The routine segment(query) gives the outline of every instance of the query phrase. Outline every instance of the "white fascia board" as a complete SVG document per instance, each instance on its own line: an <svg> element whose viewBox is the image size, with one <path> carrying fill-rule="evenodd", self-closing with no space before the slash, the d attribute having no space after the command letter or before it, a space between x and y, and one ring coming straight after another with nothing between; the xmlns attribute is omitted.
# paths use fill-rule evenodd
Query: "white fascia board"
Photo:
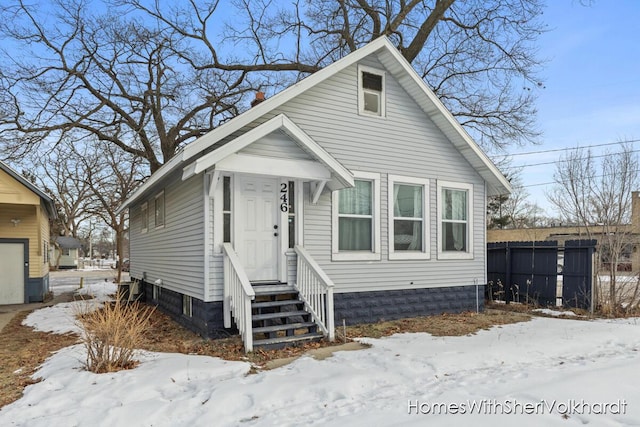
<svg viewBox="0 0 640 427"><path fill-rule="evenodd" d="M241 154L232 154L215 164L216 171L243 173L270 176L274 176L316 181L321 180L325 181L331 179L331 171L318 162L307 160L272 158L262 156Z"/></svg>
<svg viewBox="0 0 640 427"><path fill-rule="evenodd" d="M415 84L429 100L432 105L425 105L419 102L422 108L427 112L432 109L428 108L434 106L438 114L442 115L460 140L458 141L451 139L461 153L476 169L481 176L486 180L491 181L491 187L498 189L502 186L504 191L501 194L511 193L511 186L509 182L493 163L480 148L435 94L420 77L415 70L401 54L397 49L390 45L387 50L400 65ZM482 173L482 168L478 168L475 164L473 157L482 163L488 173ZM412 88L405 87L408 93L413 93ZM466 150L471 149L471 154Z"/></svg>
<svg viewBox="0 0 640 427"><path fill-rule="evenodd" d="M213 166L221 160L239 151L263 137L281 128L283 125L282 115L278 115L221 147L199 158L195 162L194 173L197 174Z"/></svg>

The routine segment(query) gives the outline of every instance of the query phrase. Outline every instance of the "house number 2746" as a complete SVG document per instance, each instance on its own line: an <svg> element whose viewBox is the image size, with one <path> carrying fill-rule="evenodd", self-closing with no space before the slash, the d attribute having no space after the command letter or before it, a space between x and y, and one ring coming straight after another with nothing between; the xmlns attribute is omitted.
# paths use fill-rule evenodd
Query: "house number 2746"
<svg viewBox="0 0 640 427"><path fill-rule="evenodd" d="M288 201L288 184L286 183L281 183L280 194L280 199L281 203L280 206L280 210L283 212L288 212L289 208Z"/></svg>

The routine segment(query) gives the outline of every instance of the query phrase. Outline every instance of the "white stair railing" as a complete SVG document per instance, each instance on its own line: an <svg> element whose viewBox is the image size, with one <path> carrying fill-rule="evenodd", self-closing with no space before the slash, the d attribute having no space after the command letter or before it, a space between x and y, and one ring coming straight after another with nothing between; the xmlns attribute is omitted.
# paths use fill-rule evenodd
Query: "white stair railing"
<svg viewBox="0 0 640 427"><path fill-rule="evenodd" d="M315 321L331 342L335 340L333 297L334 284L331 280L305 249L301 246L296 245L294 249L297 255L297 268L295 288L298 290L300 298L304 302L307 309L312 315Z"/></svg>
<svg viewBox="0 0 640 427"><path fill-rule="evenodd" d="M255 299L255 293L236 253L230 243L222 243L224 259L224 298L223 302L224 322L225 329L232 327L231 320L232 315L243 341L245 352L251 352L253 348L252 315L251 310L251 301Z"/></svg>

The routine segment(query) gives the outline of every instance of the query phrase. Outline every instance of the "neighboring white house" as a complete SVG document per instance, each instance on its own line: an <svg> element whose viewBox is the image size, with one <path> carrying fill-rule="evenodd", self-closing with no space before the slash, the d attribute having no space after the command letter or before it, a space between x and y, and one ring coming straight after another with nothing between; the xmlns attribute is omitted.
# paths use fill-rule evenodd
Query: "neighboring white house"
<svg viewBox="0 0 640 427"><path fill-rule="evenodd" d="M131 276L144 282L147 298L205 336L215 336L235 324L245 338L245 345L251 350L253 335L262 345L291 340L294 332L286 330L287 339L278 334L288 322L298 325L318 324L302 334L311 337L316 331L332 337L335 322L355 323L482 308L485 277L485 197L510 192L510 186L503 176L395 48L384 36L308 77L189 144L142 185L119 210L130 210ZM278 295L293 287L301 304L282 309L311 315L288 318L278 314Z"/></svg>
<svg viewBox="0 0 640 427"><path fill-rule="evenodd" d="M59 269L77 269L79 262L79 250L81 247L81 242L77 239L71 236L57 236L52 239L52 254L50 258L50 263L51 267Z"/></svg>

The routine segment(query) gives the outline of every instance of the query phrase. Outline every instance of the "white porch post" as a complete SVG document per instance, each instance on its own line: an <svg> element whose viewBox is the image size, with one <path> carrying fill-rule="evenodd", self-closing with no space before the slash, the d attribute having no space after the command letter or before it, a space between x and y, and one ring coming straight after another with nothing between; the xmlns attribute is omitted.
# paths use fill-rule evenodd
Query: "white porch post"
<svg viewBox="0 0 640 427"><path fill-rule="evenodd" d="M223 280L224 284L223 295L223 307L224 327L229 329L232 325L231 324L230 288L229 278L230 274L230 267L228 258L225 254L223 261Z"/></svg>

